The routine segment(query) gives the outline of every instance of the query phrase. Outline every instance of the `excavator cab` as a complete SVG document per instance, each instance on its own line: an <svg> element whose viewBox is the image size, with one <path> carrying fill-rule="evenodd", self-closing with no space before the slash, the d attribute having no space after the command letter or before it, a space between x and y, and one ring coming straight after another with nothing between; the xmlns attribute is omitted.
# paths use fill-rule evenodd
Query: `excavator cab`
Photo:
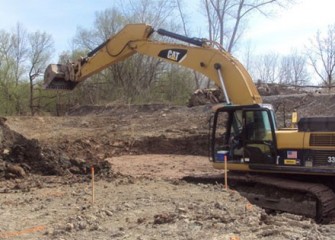
<svg viewBox="0 0 335 240"><path fill-rule="evenodd" d="M236 164L260 165L272 165L276 164L277 155L276 138L275 132L276 130L276 125L272 109L267 105L256 105L240 106L233 106L227 105L216 110L211 127L210 148L211 158L214 162L218 162L222 161L223 157L227 157L228 163Z"/></svg>

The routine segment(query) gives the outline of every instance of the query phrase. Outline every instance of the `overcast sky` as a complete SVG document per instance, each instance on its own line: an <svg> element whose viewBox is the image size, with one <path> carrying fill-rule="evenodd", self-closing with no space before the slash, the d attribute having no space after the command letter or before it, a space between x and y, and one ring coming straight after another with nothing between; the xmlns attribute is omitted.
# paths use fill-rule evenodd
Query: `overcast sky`
<svg viewBox="0 0 335 240"><path fill-rule="evenodd" d="M111 7L113 2L112 0L40 0L0 0L0 28L9 31L19 22L30 32L41 30L53 35L55 41L56 53L56 57L61 51L69 49L69 43L75 34L78 26L87 27L91 27L95 18L95 13ZM317 30L326 30L328 25L335 23L335 0L297 0L299 3L275 16L270 18L260 17L249 22L249 28L247 33L244 38L250 41L253 49L258 53L265 53L271 51L287 53L293 48L301 47L305 45L310 38L314 36ZM198 0L193 0L192 2L198 3Z"/></svg>

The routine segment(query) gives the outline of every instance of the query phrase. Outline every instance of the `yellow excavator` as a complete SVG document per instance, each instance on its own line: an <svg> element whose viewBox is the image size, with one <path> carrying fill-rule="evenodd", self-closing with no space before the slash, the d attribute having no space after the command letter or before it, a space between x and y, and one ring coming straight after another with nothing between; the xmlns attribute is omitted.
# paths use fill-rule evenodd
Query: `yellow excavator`
<svg viewBox="0 0 335 240"><path fill-rule="evenodd" d="M210 123L210 159L213 163L214 168L223 169L226 161L229 172L229 184L238 190L252 202L268 209L289 212L315 218L318 222L329 222L335 215L335 118L302 118L298 123L298 128L286 129L278 129L274 112L270 104L262 104L262 99L258 92L250 75L241 63L219 45L205 39L191 38L161 29L155 30L150 26L145 24L129 24L116 34L82 58L76 61L65 64L50 64L45 71L44 83L46 89L74 89L76 85L111 65L121 61L137 53L149 56L190 68L206 76L222 89L226 102L213 106L213 113ZM151 36L155 33L178 40L183 43L172 43L153 40Z"/></svg>

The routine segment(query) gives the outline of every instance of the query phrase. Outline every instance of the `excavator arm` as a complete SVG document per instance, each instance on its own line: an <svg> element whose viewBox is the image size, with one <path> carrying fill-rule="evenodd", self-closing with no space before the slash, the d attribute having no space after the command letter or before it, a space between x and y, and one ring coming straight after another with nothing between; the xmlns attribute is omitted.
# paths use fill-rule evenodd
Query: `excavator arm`
<svg viewBox="0 0 335 240"><path fill-rule="evenodd" d="M57 89L73 89L78 83L99 72L111 65L124 60L136 53L137 53L157 58L189 68L205 75L223 89L227 103L231 103L239 105L257 104L262 102L261 98L249 74L241 63L221 48L216 48L210 45L204 40L190 38L173 33L160 29L155 32L189 43L187 44L180 44L157 41L149 39L155 31L151 26L144 24L129 24L119 32L91 52L84 58L80 59L73 63L62 64L52 64L48 66L45 72L45 87ZM196 46L189 46L191 44Z"/></svg>

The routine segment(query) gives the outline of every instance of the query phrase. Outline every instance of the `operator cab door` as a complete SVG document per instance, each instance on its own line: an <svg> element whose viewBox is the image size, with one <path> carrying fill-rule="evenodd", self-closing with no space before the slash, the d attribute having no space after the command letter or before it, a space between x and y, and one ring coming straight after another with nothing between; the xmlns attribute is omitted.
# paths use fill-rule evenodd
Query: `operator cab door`
<svg viewBox="0 0 335 240"><path fill-rule="evenodd" d="M265 108L261 108L259 109L243 109L242 115L243 121L243 130L242 139L244 154L244 158L245 162L249 162L251 168L253 164L257 165L276 165L277 152L276 145L275 126L274 119L272 113L269 109Z"/></svg>
<svg viewBox="0 0 335 240"><path fill-rule="evenodd" d="M241 138L242 140L242 109L234 107L224 107L216 112L210 125L210 151L211 159L216 162L219 161L223 161L223 158L218 158L217 155L221 152L225 152L229 162L237 161L240 162L243 156L242 145Z"/></svg>

